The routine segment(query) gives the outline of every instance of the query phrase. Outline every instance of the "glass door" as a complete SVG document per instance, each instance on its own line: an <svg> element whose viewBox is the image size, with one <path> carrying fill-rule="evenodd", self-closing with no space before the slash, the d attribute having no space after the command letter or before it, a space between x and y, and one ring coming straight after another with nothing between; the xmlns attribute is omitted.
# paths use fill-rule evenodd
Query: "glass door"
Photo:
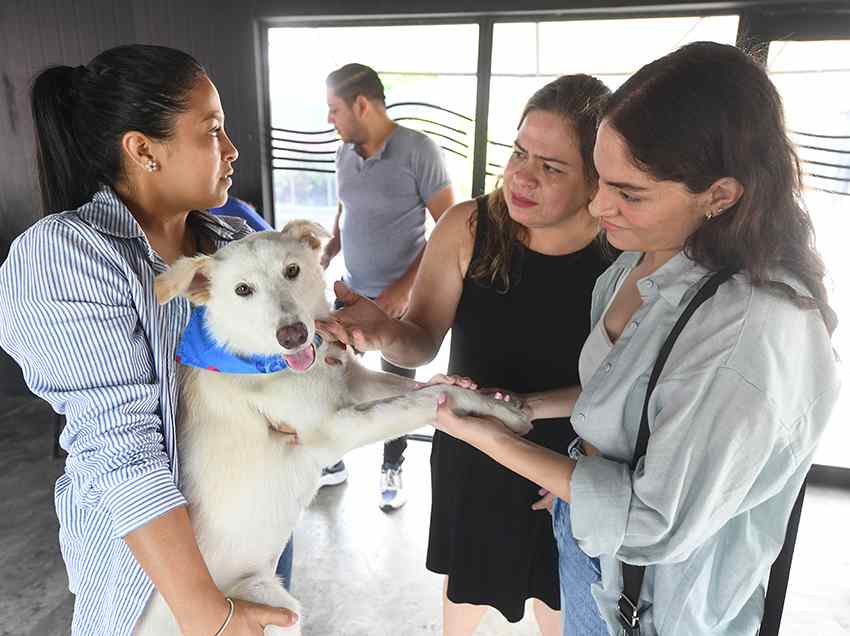
<svg viewBox="0 0 850 636"><path fill-rule="evenodd" d="M280 227L293 218L310 218L331 229L337 206L334 157L339 141L335 131L327 122L325 79L330 72L350 62L366 64L378 72L384 85L389 115L402 125L419 130L432 137L443 150L457 199L465 199L471 195L473 141L477 74L478 24L436 24L432 25L302 27L269 28L268 53L272 177L275 226Z"/></svg>
<svg viewBox="0 0 850 636"><path fill-rule="evenodd" d="M708 40L735 45L739 19L737 15L687 17L507 22L494 24L488 130L486 191L492 190L511 152L520 115L526 102L538 88L564 74L584 73L596 76L613 91L643 65L690 42Z"/></svg>
<svg viewBox="0 0 850 636"><path fill-rule="evenodd" d="M827 265L830 302L838 315L839 324L833 336L833 345L844 363L843 391L815 457L816 464L850 468L850 428L847 424L850 413L850 376L846 362L850 356L850 262L847 258L847 234L850 230L850 89L850 40L826 41L772 41L768 50L768 70L783 99L787 124L792 141L797 145L804 174L804 200L813 220L818 248Z"/></svg>

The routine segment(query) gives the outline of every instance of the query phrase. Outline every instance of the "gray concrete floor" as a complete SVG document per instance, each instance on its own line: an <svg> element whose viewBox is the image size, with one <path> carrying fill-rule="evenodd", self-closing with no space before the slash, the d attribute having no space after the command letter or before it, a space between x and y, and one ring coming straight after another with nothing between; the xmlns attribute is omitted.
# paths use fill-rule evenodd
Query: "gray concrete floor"
<svg viewBox="0 0 850 636"><path fill-rule="evenodd" d="M293 593L303 602L306 636L415 636L440 633L441 578L423 569L429 513L428 443L410 442L404 475L411 498L407 506L389 515L377 508L377 486L381 447L373 446L358 450L345 458L351 475L347 484L321 490L297 528ZM43 402L25 398L0 400L0 636L63 636L67 633L72 604L56 542L57 525L52 500L53 483L62 470L62 462L50 458L52 439L52 414ZM782 636L831 636L850 633L850 550L846 541L850 524L850 493L824 487L810 487L806 499L782 629ZM477 634L524 636L538 633L529 612L520 624L510 625L494 612L485 619Z"/></svg>

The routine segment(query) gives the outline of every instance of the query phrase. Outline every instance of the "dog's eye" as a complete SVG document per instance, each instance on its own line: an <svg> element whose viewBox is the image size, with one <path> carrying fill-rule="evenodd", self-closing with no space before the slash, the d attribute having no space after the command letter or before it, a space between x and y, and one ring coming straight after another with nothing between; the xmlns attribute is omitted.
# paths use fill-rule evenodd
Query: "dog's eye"
<svg viewBox="0 0 850 636"><path fill-rule="evenodd" d="M290 280L294 279L300 274L300 268L297 264L293 263L286 266L284 272L285 277Z"/></svg>
<svg viewBox="0 0 850 636"><path fill-rule="evenodd" d="M235 289L235 293L240 296L245 297L252 295L254 290L247 284L242 283L237 285Z"/></svg>

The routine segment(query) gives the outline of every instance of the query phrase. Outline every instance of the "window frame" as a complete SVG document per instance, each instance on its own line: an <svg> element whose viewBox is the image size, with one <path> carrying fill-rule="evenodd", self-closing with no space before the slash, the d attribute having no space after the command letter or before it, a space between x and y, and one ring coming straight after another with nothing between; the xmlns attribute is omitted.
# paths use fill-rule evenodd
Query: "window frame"
<svg viewBox="0 0 850 636"><path fill-rule="evenodd" d="M486 152L492 66L493 32L495 23L532 21L537 22L595 20L613 20L670 17L703 17L723 15L741 15L740 11L728 7L708 8L679 8L665 7L654 10L642 9L597 10L496 13L423 14L408 16L330 16L268 17L255 20L255 44L256 66L259 70L257 79L262 167L263 207L265 217L274 227L274 213L271 120L271 97L268 84L269 72L268 46L270 29L280 27L318 28L323 27L404 26L463 24L477 24L479 28L476 89L475 126L473 139L472 196L484 194L486 174Z"/></svg>
<svg viewBox="0 0 850 636"><path fill-rule="evenodd" d="M787 3L749 7L741 2L712 6L670 6L611 8L490 13L486 12L391 15L264 17L254 21L256 67L259 71L257 79L262 166L263 214L274 227L274 215L271 119L271 98L268 85L269 70L268 47L269 29L277 27L340 27L475 24L479 25L476 99L473 153L472 196L483 194L486 175L486 152L492 66L493 29L495 24L503 22L531 22L633 19L671 17L703 17L738 14L739 20L736 46L752 55L762 64L766 64L770 42L777 40L808 41L850 39L850 8L832 3L825 3L809 6ZM850 490L850 468L814 464L809 480Z"/></svg>

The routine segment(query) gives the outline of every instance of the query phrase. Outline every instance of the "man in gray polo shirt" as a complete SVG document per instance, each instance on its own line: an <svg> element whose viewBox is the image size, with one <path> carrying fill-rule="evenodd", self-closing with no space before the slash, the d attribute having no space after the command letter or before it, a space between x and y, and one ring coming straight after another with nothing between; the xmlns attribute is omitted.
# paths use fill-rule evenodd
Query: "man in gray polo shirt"
<svg viewBox="0 0 850 636"><path fill-rule="evenodd" d="M434 141L422 133L398 125L387 115L383 86L376 72L363 64L348 64L330 74L327 79L328 122L334 125L343 142L336 155L339 206L332 237L323 254L324 267L341 249L345 265L344 282L357 293L372 298L391 316L399 317L406 311L412 287L425 245L426 208L435 221L454 203L450 182L440 149ZM400 478L406 439L402 438L385 443L381 479L381 508L385 510L401 507L407 501ZM413 378L416 370L400 368L382 359L382 370ZM334 479L333 475L345 474L342 462L326 471L330 482L341 482L345 477Z"/></svg>

